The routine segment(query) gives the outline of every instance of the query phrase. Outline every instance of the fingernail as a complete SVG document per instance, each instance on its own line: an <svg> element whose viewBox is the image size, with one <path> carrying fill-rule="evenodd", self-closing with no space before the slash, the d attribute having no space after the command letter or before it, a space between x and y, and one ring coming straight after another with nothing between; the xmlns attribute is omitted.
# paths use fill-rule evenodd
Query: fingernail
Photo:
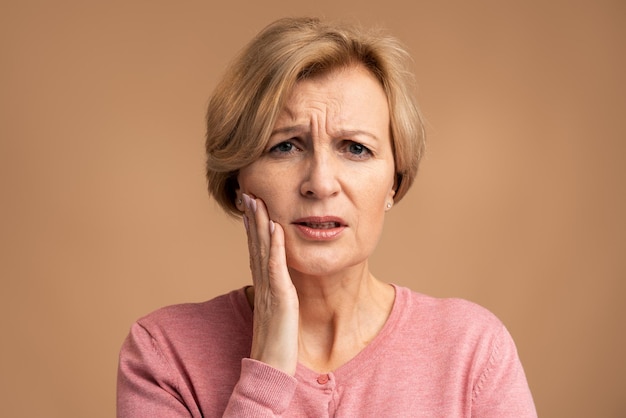
<svg viewBox="0 0 626 418"><path fill-rule="evenodd" d="M257 205L255 200L253 199L248 195L244 193L242 193L242 196L245 204L251 211L256 212L256 209Z"/></svg>
<svg viewBox="0 0 626 418"><path fill-rule="evenodd" d="M275 229L275 225L273 221L271 219L269 222L270 234L273 234Z"/></svg>
<svg viewBox="0 0 626 418"><path fill-rule="evenodd" d="M243 220L244 226L246 230L247 233L249 230L249 222L247 217L244 213L243 218Z"/></svg>

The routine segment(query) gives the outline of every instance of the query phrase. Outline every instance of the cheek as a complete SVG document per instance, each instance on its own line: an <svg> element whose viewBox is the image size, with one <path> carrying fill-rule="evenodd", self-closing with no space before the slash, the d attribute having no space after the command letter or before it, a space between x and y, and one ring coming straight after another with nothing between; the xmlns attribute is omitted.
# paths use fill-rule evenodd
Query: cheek
<svg viewBox="0 0 626 418"><path fill-rule="evenodd" d="M369 200L371 205L377 205L382 202L384 206L390 198L392 198L394 193L393 189L395 172L393 166L391 168L387 167L369 172L367 176L361 176L362 180L360 187Z"/></svg>
<svg viewBox="0 0 626 418"><path fill-rule="evenodd" d="M285 205L288 200L287 191L292 187L285 182L278 183L272 180L277 176L268 176L267 173L263 174L255 170L242 172L238 178L241 192L245 193L262 200L266 206L271 219L275 221L280 222Z"/></svg>
<svg viewBox="0 0 626 418"><path fill-rule="evenodd" d="M257 198L261 198L266 192L266 190L271 190L271 185L268 180L268 176L264 175L264 171L262 167L259 167L259 161L241 170L237 178L241 192L242 192Z"/></svg>
<svg viewBox="0 0 626 418"><path fill-rule="evenodd" d="M285 209L286 203L285 197L278 193L272 190L266 191L260 191L258 197L263 200L267 208L270 219L276 222L281 223L286 217L284 213Z"/></svg>

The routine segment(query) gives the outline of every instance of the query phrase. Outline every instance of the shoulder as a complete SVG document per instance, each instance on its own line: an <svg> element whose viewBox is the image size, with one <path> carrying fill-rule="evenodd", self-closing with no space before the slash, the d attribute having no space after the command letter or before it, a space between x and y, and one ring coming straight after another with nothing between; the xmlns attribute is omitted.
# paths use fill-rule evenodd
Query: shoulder
<svg viewBox="0 0 626 418"><path fill-rule="evenodd" d="M397 300L399 315L399 321L403 334L412 335L424 344L434 346L440 351L446 347L455 351L461 349L471 351L475 350L480 346L489 351L495 340L508 333L499 318L487 309L473 302L457 298L439 298L426 295L401 287L397 287Z"/></svg>
<svg viewBox="0 0 626 418"><path fill-rule="evenodd" d="M174 338L178 335L190 334L195 335L202 335L229 330L247 328L252 318L251 311L247 304L243 288L216 297L205 302L176 304L164 307L154 311L138 319L135 325L145 329L153 338L166 337Z"/></svg>
<svg viewBox="0 0 626 418"><path fill-rule="evenodd" d="M470 377L474 397L478 393L487 381L504 381L504 379L492 377L500 373L507 374L506 370L521 369L514 341L502 321L487 309L475 303L460 298L437 298L421 294L405 288L399 288L400 301L405 303L401 328L403 336L410 336L412 347L416 347L420 353L430 360L439 359L445 363L446 368L458 370L462 376Z"/></svg>
<svg viewBox="0 0 626 418"><path fill-rule="evenodd" d="M134 323L120 350L118 372L118 411L132 411L133 416L153 416L158 409L168 416L182 416L191 412L199 416L200 406L197 399L203 400L209 408L207 414L213 416L225 408L227 398L220 397L224 389L234 387L240 372L241 359L249 353L252 331L252 313L242 288L204 302L173 305L159 309L141 318Z"/></svg>
<svg viewBox="0 0 626 418"><path fill-rule="evenodd" d="M439 376L439 382L449 382L449 387L466 388L466 395L471 401L476 415L487 416L536 416L531 396L513 339L500 319L487 309L475 303L460 298L437 298L421 294L405 288L397 287L400 332L396 332L399 341L411 347L406 352L414 356L415 362L425 366L432 381L437 379L433 376Z"/></svg>
<svg viewBox="0 0 626 418"><path fill-rule="evenodd" d="M464 299L456 298L441 298L425 295L407 288L401 287L397 287L398 302L404 306L405 314L419 316L420 322L424 321L428 323L446 324L449 326L466 326L470 325L477 326L498 327L502 326L502 322L491 312L487 309L473 302Z"/></svg>

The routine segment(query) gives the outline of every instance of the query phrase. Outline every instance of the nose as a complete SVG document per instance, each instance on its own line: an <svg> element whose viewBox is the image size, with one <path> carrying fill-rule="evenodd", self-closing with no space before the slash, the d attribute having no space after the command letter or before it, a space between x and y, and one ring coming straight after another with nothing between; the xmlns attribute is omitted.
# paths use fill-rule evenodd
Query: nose
<svg viewBox="0 0 626 418"><path fill-rule="evenodd" d="M338 161L326 152L314 152L307 160L303 173L303 178L300 191L304 197L321 199L334 196L339 193L341 188L338 176L340 175L341 168Z"/></svg>

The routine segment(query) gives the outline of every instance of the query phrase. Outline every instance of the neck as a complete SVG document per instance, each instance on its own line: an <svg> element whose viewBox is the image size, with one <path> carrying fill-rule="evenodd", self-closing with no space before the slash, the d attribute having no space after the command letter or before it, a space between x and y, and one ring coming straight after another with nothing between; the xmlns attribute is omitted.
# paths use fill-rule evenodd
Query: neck
<svg viewBox="0 0 626 418"><path fill-rule="evenodd" d="M299 361L311 369L322 372L333 370L348 361L364 348L378 333L384 325L392 307L395 295L392 287L377 280L369 271L367 262L333 275L323 277L306 275L295 271L289 271L298 293L300 304L299 337Z"/></svg>
<svg viewBox="0 0 626 418"><path fill-rule="evenodd" d="M368 304L375 302L380 293L380 287L386 286L375 278L369 271L367 263L347 269L335 274L320 276L307 275L297 271L290 270L290 274L300 300L300 311L301 321L313 322L322 321L330 315L334 316L348 314L361 305Z"/></svg>

